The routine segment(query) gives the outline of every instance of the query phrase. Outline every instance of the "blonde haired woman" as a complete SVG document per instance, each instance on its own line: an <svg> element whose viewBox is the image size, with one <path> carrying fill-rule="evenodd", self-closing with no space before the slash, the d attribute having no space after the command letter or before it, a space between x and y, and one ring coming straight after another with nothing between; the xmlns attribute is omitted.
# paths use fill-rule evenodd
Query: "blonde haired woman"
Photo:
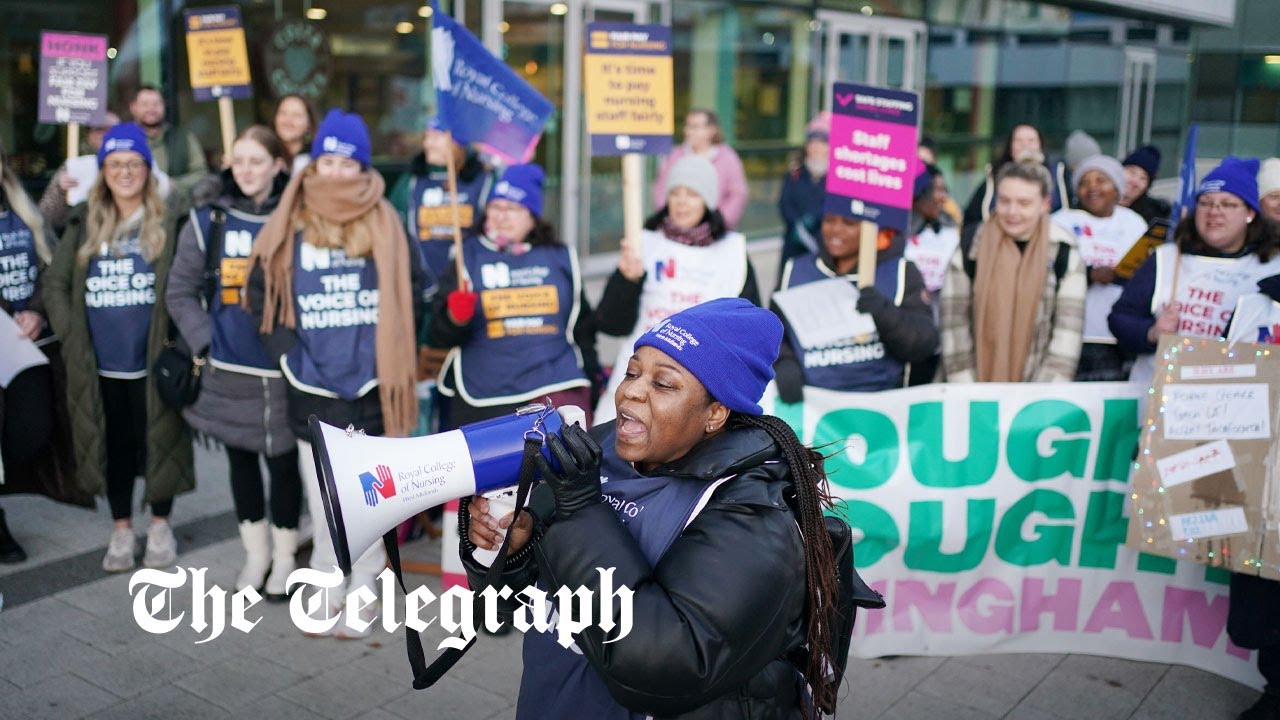
<svg viewBox="0 0 1280 720"><path fill-rule="evenodd" d="M174 496L195 488L192 451L187 428L178 412L163 403L147 373L167 338L168 316L162 297L172 254L173 234L166 224L166 210L150 168L152 159L142 128L133 123L122 123L109 130L97 155L101 171L85 205L74 210L48 272L44 295L50 321L60 338L68 376L68 408L72 417L78 480L84 490L106 494L115 524L102 567L116 573L134 567L135 541L131 520L134 477L145 476L145 501L151 505L153 519L147 535L144 565L167 568L176 559L176 542L168 522Z"/></svg>

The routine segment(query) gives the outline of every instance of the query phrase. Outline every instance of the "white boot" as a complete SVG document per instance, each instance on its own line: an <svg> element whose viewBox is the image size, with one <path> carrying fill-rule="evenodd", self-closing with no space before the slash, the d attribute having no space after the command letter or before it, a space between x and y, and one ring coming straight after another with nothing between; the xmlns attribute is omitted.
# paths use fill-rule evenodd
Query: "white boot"
<svg viewBox="0 0 1280 720"><path fill-rule="evenodd" d="M289 576L296 568L296 555L299 533L298 529L289 529L273 526L270 529L272 544L272 555L271 570L266 583L265 595L268 602L284 602L288 597L286 585Z"/></svg>
<svg viewBox="0 0 1280 720"><path fill-rule="evenodd" d="M266 575L271 563L267 523L265 519L257 521L244 521L239 524L239 532L246 551L245 563L236 581L237 590L249 587L261 590Z"/></svg>

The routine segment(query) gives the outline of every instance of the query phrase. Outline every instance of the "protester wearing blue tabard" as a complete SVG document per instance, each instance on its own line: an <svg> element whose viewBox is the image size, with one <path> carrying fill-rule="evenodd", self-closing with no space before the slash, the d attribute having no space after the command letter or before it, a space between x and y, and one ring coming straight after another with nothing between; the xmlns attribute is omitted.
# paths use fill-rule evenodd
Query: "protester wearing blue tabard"
<svg viewBox="0 0 1280 720"><path fill-rule="evenodd" d="M257 124L244 130L232 145L231 166L220 174L221 195L210 204L192 211L180 235L166 298L175 323L188 345L207 358L199 399L183 413L192 428L220 441L226 449L233 498L246 558L236 582L237 588L265 589L266 599L278 602L286 598L286 579L294 567L302 492L296 440L288 425L285 382L277 359L270 358L262 344L254 318L242 306L242 292L246 283L254 238L277 205L287 180L284 144L269 128ZM264 458L270 475L271 526L267 525L260 457ZM215 273L212 288L206 282L206 261Z"/></svg>
<svg viewBox="0 0 1280 720"><path fill-rule="evenodd" d="M425 132L422 145L423 151L412 159L409 172L402 179L400 185L392 192L393 204L399 192L404 192L405 221L410 237L419 242L429 272L435 277L442 275L449 260L454 238L454 219L447 164L451 154L457 180L455 191L458 207L457 223L463 235L470 234L487 204L494 182L494 176L475 150L459 144L441 129L438 118L432 117Z"/></svg>
<svg viewBox="0 0 1280 720"><path fill-rule="evenodd" d="M482 221L483 231L466 239L463 246L465 276L460 284L455 266L449 263L434 302L429 344L454 348L441 372L441 391L452 398L445 426L449 428L507 414L523 404L550 396L558 405L571 404L588 409L591 405L591 382L587 370L594 358L594 334L574 251L559 241L550 225L542 218L543 171L539 165L516 165L507 169L493 191Z"/></svg>
<svg viewBox="0 0 1280 720"><path fill-rule="evenodd" d="M168 522L173 496L195 487L189 432L180 415L161 401L147 373L167 338L168 315L163 298L174 240L151 168L152 158L142 129L134 123L122 123L109 130L97 155L101 171L85 205L74 210L50 268L44 294L51 322L63 343L62 352L68 375L68 405L73 421L79 483L88 491L106 493L115 524L102 567L111 572L125 571L134 567L135 539L131 524L133 478L143 474L154 520L148 530L144 565L167 568L176 558L176 542Z"/></svg>
<svg viewBox="0 0 1280 720"><path fill-rule="evenodd" d="M803 446L784 421L764 415L760 404L784 330L775 315L738 297L711 301L672 315L636 340L614 397L617 420L586 431L572 424L546 440L557 467L536 456L543 484L536 486L527 512L512 526L509 517L493 517L483 496L468 501L461 554L473 583L484 570L472 550L498 548L500 524L512 534L501 583L516 590L536 583L549 596L584 589L597 599L604 583L600 569L612 569L613 587L625 586L633 593L630 631L622 637L620 617L608 632L596 626L574 634L569 648L558 643L554 623L546 633L533 626L526 632L517 718L582 718L637 720L644 717L769 718L817 717L813 704L832 714L839 683L830 673L844 661L832 657L851 628L840 629L833 615L835 565L821 515L820 494L826 481L820 456ZM548 618L525 618L539 625Z"/></svg>
<svg viewBox="0 0 1280 720"><path fill-rule="evenodd" d="M311 518L324 518L313 459L307 424L309 415L341 428L349 425L370 435L405 436L416 426L415 327L421 304L424 274L416 244L407 238L396 210L383 198L384 180L371 166L371 145L367 128L360 116L333 109L322 120L311 148L312 162L289 183L253 245L247 303L255 315L266 351L287 380L287 417L297 442L304 489ZM387 560L380 543L355 561L348 588L370 588ZM336 555L325 523L315 523L311 568L331 573L336 565ZM347 609L369 622L377 618L377 604ZM367 636L341 623L337 632L344 637ZM328 592L331 601L342 602L347 587ZM313 608L317 614L327 618L340 608Z"/></svg>
<svg viewBox="0 0 1280 720"><path fill-rule="evenodd" d="M779 289L771 304L788 328L775 369L780 397L787 402L801 402L805 385L841 391L871 392L904 386L908 365L929 359L938 345L938 336L923 277L914 264L902 257L901 242L891 242L878 253L874 287L857 288L856 276L859 259L859 220L827 213L821 225L823 248L820 254L806 254L790 260L784 268ZM855 293L796 293L794 289L820 282L847 284L855 287ZM805 324L810 317L822 317L822 332L839 327L842 331L814 337Z"/></svg>
<svg viewBox="0 0 1280 720"><path fill-rule="evenodd" d="M53 253L49 227L33 200L28 196L2 145L0 145L0 311L12 317L18 337L0 340L0 357L27 350L33 342L44 354L48 362L23 369L0 386L0 458L3 480L0 484L0 495L38 493L60 501L92 506L92 498L77 490L75 483L69 420L65 410L65 383L57 340L48 324L40 291L41 276ZM0 508L0 563L22 563L27 553L9 531L4 510Z"/></svg>

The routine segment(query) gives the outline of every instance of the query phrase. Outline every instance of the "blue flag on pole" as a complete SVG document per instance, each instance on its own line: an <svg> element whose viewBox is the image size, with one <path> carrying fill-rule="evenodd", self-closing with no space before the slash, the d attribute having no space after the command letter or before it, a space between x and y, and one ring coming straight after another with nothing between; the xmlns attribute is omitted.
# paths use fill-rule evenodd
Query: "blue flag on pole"
<svg viewBox="0 0 1280 720"><path fill-rule="evenodd" d="M1197 186L1196 173L1196 151L1198 131L1198 124L1192 124L1189 128L1180 171L1181 190L1179 196L1173 206L1170 221L1172 226L1176 226L1181 218L1184 208L1189 211L1194 201Z"/></svg>
<svg viewBox="0 0 1280 720"><path fill-rule="evenodd" d="M491 54L475 36L440 9L437 1L433 0L431 50L433 83L436 91L438 116L442 129L450 130L456 142L474 145L510 164L529 162L554 105L505 64Z"/></svg>

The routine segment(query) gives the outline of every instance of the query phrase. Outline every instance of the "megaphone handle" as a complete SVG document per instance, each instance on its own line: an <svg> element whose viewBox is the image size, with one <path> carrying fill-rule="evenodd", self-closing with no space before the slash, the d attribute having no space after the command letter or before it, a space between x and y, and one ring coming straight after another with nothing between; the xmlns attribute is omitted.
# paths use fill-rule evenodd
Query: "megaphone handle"
<svg viewBox="0 0 1280 720"><path fill-rule="evenodd" d="M408 657L414 677L413 689L425 689L435 684L475 643L475 637L461 649L449 648L441 652L428 668L426 664L425 655L419 634L405 622L405 629ZM524 451L520 467L513 521L525 507L534 480L535 466L533 458L541 452L542 442L541 436L525 437ZM478 588L473 588L473 617L484 617L482 602L482 591L495 585L505 568L508 548L512 534L508 532L505 536L494 561L487 570ZM407 597L408 591L404 582L395 529L391 529L382 538L395 576Z"/></svg>

